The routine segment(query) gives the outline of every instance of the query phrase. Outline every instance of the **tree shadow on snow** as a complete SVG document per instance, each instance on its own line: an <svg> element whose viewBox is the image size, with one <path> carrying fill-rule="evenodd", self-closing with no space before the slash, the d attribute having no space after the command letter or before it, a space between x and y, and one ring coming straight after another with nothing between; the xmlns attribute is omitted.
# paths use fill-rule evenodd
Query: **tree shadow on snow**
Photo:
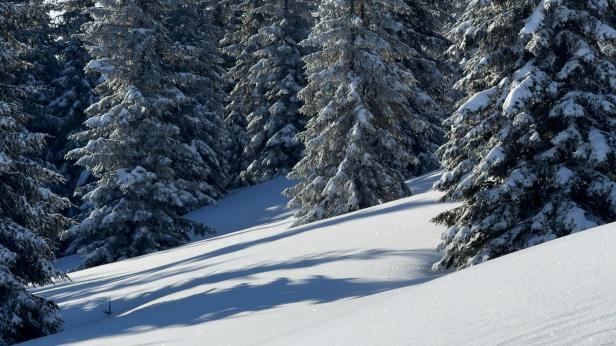
<svg viewBox="0 0 616 346"><path fill-rule="evenodd" d="M286 261L261 263L245 268L211 273L202 277L180 278L173 280L173 276L179 276L196 268L185 268L162 274L172 279L173 284L147 292L140 292L113 301L113 316L106 319L106 323L94 323L82 326L87 330L78 328L57 336L60 340L52 340L56 343L60 343L79 340L84 341L106 336L137 333L154 328L182 325L194 325L233 317L239 314L262 311L293 303L301 303L322 304L344 299L363 297L394 289L422 283L440 276L427 272L428 265L436 260L436 255L430 250L399 251L380 249L365 251L327 252ZM294 269L303 269L340 261L352 261L373 260L391 256L411 258L426 265L425 275L415 279L392 281L368 281L355 278L344 278L315 275L295 280L288 277L280 276ZM70 315L98 314L97 320L105 319L101 314L102 308L84 310L84 307L75 306L70 309L80 309L85 311L73 311ZM258 283L251 283L252 279L269 272L271 279L260 278ZM129 280L121 284L126 286L139 285L142 280ZM143 280L157 280L162 279L156 274ZM123 288L113 285L113 290Z"/></svg>
<svg viewBox="0 0 616 346"><path fill-rule="evenodd" d="M121 288L125 285L130 286L143 282L152 281L151 275L164 275L165 271L183 265L199 262L206 266L218 264L222 262L210 262L212 259L241 251L259 245L277 241L295 236L308 231L319 230L326 232L332 231L324 228L363 218L410 210L424 206L433 204L433 201L416 201L412 200L386 207L378 206L333 218L281 231L274 234L226 246L195 256L161 265L154 265L147 269L113 277L95 277L91 279L84 279L77 282L71 282L54 286L43 287L35 292L55 300L75 299L107 290L111 287L115 289ZM179 251L178 248L158 252L157 255L173 251ZM214 241L214 239L187 245L187 247L196 246L200 243ZM126 260L133 261L140 257ZM170 274L177 273L174 269Z"/></svg>
<svg viewBox="0 0 616 346"><path fill-rule="evenodd" d="M364 251L341 251L321 253L281 262L266 262L237 269L219 271L221 263L240 260L242 250L292 237L308 231L336 232L327 227L374 216L402 212L432 204L432 200L410 200L389 205L374 207L315 223L279 231L211 250L194 256L161 265L153 261L139 265L149 265L143 270L120 275L83 277L80 281L67 283L38 290L44 296L61 302L94 296L88 303L68 304L61 313L68 318L80 320L73 326L81 326L56 336L59 343L84 338L89 339L110 335L133 333L143 330L174 325L190 325L228 318L244 313L261 311L288 304L304 302L318 304L373 295L385 291L422 283L440 276L428 272L427 268L439 258L432 250L412 250L406 251L379 249ZM328 263L344 261L373 260L390 256L398 256L410 258L425 265L425 275L409 280L372 282L355 278L344 278L315 275L296 280L284 276L284 271L313 267ZM109 323L97 323L106 318L102 314L104 299L94 298L123 289L130 291L130 295L113 301L114 316L109 319ZM148 292L139 291L141 285L148 289L147 283L166 279L173 284ZM270 282L260 279L259 283L251 283L253 278L269 272ZM187 245L190 247L217 240L215 238ZM433 183L434 177L426 177L424 189ZM200 277L191 277L190 272L199 272ZM223 257L236 253L232 258ZM225 236L230 238L237 235L230 234ZM83 329L87 329L87 333L79 333Z"/></svg>

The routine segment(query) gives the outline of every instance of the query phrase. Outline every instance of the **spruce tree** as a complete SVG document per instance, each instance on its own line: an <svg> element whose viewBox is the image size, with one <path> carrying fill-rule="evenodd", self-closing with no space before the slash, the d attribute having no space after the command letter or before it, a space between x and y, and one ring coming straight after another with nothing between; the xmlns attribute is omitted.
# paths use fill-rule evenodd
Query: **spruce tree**
<svg viewBox="0 0 616 346"><path fill-rule="evenodd" d="M229 71L236 65L238 39L242 33L239 29L242 23L243 7L242 9L243 0L209 0L209 7L215 29L215 39L211 42L215 42L222 62L221 66L223 70L222 80L222 89L224 97L224 120L227 136L223 143L225 162L225 174L227 178L226 187L235 187L241 184L239 176L242 166L241 155L246 142L245 129L246 125L245 120L238 112L232 112L233 107L229 107L230 103L238 104L240 98L234 98L230 96L236 85L235 76Z"/></svg>
<svg viewBox="0 0 616 346"><path fill-rule="evenodd" d="M449 52L463 62L464 76L456 85L470 95L448 121L452 126L447 143L438 151L447 170L436 187L446 192L445 199L461 199L462 206L439 215L435 220L449 226L439 246L445 256L434 268L462 268L563 236L616 220L616 2L597 0L581 1L571 0L549 1L510 0L506 1L475 1L470 3L459 23L451 33L455 41Z"/></svg>
<svg viewBox="0 0 616 346"><path fill-rule="evenodd" d="M88 181L89 173L82 168L75 165L74 161L66 160L64 156L69 151L79 146L77 142L70 139L71 135L83 130L83 123L86 117L85 110L96 100L93 90L97 83L98 75L87 75L84 69L90 57L80 36L82 32L82 26L92 20L87 10L94 6L94 0L65 0L56 2L53 8L58 15L55 19L57 23L54 29L56 56L60 65L58 72L50 84L49 92L53 92L53 97L46 107L48 116L45 120L47 124L46 128L52 136L50 140L50 159L64 176L67 184L57 188L59 194L72 198L77 187L84 185Z"/></svg>
<svg viewBox="0 0 616 346"><path fill-rule="evenodd" d="M196 142L204 162L196 163L209 169L204 176L209 184L224 192L228 180L225 173L227 165L225 154L225 144L230 138L224 122L224 100L223 61L217 46L220 34L215 22L215 14L210 6L205 6L209 1L193 0L185 0L176 6L172 6L167 21L174 48L179 54L172 60L165 62L174 82L186 96L193 100L183 110L191 121L199 119L201 123L198 127L188 123L182 124L184 131L184 140L188 142ZM203 169L197 166L191 166L187 172ZM199 176L194 176L195 181L199 181Z"/></svg>
<svg viewBox="0 0 616 346"><path fill-rule="evenodd" d="M247 128L246 132L248 139L243 154L248 165L241 173L241 178L248 183L258 183L288 172L300 159L302 146L295 136L303 129L305 122L304 117L298 112L301 105L297 95L304 85L303 64L301 60L302 54L298 43L307 36L311 22L309 2L301 0L277 0L263 2L251 11L259 16L258 29L255 35L246 38L245 45L256 48L252 55L254 63L245 76L250 89L251 97L254 101L246 111Z"/></svg>
<svg viewBox="0 0 616 346"><path fill-rule="evenodd" d="M297 225L342 214L407 196L411 193L405 183L404 170L420 164L418 154L409 147L414 135L429 130L432 126L418 111L426 93L418 94L417 80L401 61L412 49L400 39L404 26L397 18L411 9L403 0L381 1L359 0L326 0L320 4L318 12L319 21L303 44L316 49L306 57L308 84L299 94L304 103L301 111L310 117L306 130L298 136L306 145L303 159L294 167L289 177L302 180L299 184L287 190L286 194L291 197L289 207L297 209Z"/></svg>
<svg viewBox="0 0 616 346"><path fill-rule="evenodd" d="M406 53L401 56L401 63L413 76L415 82L408 87L413 88L409 102L415 118L423 119L423 128L419 131L414 128L407 129L407 139L404 143L406 149L416 154L417 159L413 164L401 168L401 172L407 177L418 176L439 168L440 164L435 152L444 140L443 120L452 103L449 88L451 84L451 68L442 57L448 45L448 40L438 33L446 23L445 16L451 4L446 5L441 1L405 0L408 9L394 14L395 19L401 24L401 28L396 32L399 37L409 48Z"/></svg>
<svg viewBox="0 0 616 346"><path fill-rule="evenodd" d="M237 31L241 22L241 9L239 5L244 0L205 0L209 3L207 7L213 20L213 24L216 29L219 36L216 42L219 45L227 34Z"/></svg>
<svg viewBox="0 0 616 346"><path fill-rule="evenodd" d="M28 74L27 70L34 67L24 58L32 56L28 53L29 46L19 39L31 30L36 30L45 19L46 13L38 3L14 2L2 2L0 8L0 194L0 292L0 344L11 344L56 332L61 328L62 323L56 315L57 308L55 304L30 293L28 287L32 285L46 285L63 275L53 268L53 251L45 239L53 238L56 232L67 225L67 220L60 214L69 203L53 193L46 187L59 181L61 177L39 164L35 158L46 147L44 134L30 132L26 127L33 116L26 113L25 105L36 91L36 85L24 83L20 76Z"/></svg>
<svg viewBox="0 0 616 346"><path fill-rule="evenodd" d="M27 5L34 12L40 13L40 17L36 19L34 26L16 32L15 37L21 42L28 45L29 49L25 52L30 68L20 71L19 78L23 84L27 84L33 87L32 92L24 103L25 111L33 116L28 125L31 130L51 134L53 130L50 123L51 113L45 108L53 93L52 81L60 67L55 55L55 45L53 33L54 30L49 13L51 7L49 2L42 0L16 0L12 3ZM48 161L48 155L44 154L42 158Z"/></svg>
<svg viewBox="0 0 616 346"><path fill-rule="evenodd" d="M86 187L85 201L94 205L94 210L78 225L70 229L64 236L75 238L69 250L76 250L85 256L84 266L93 266L176 246L188 241L191 233L202 234L210 229L180 216L222 196L224 177L215 139L221 131L222 117L217 113L217 97L209 93L215 85L205 64L212 62L200 59L208 54L201 41L194 42L195 38L203 37L193 19L185 15L200 16L202 11L189 11L195 4L189 1L100 0L91 11L94 21L86 25L85 37L93 59L86 68L102 75L104 81L96 90L101 99L87 109L88 119L85 124L89 128L74 137L87 145L69 152L69 157L92 172L97 181Z"/></svg>
<svg viewBox="0 0 616 346"><path fill-rule="evenodd" d="M20 71L16 74L19 83L30 87L31 91L23 101L24 112L31 115L26 126L29 131L48 134L47 139L50 143L55 137L55 125L53 113L45 107L53 97L55 92L53 84L53 80L60 70L60 65L56 56L56 44L54 34L54 27L49 13L52 7L50 2L42 0L14 0L13 3L28 6L32 11L40 14L30 27L15 32L15 38L29 47L24 53L24 59L28 61L29 67ZM55 170L53 156L53 148L48 145L36 157L43 166ZM52 191L59 192L56 186L52 186Z"/></svg>
<svg viewBox="0 0 616 346"><path fill-rule="evenodd" d="M263 19L254 10L262 0L237 0L233 7L240 17L240 24L236 26L236 30L228 32L221 41L222 51L229 61L233 64L226 72L225 79L232 86L226 99L225 123L229 134L229 140L226 144L225 153L228 164L226 173L229 179L228 186L241 186L240 174L248 165L243 153L249 139L246 133L247 122L245 117L255 105L256 101L252 94L252 89L247 77L250 69L256 62L253 54L256 49L255 42L248 39L258 32L259 24Z"/></svg>

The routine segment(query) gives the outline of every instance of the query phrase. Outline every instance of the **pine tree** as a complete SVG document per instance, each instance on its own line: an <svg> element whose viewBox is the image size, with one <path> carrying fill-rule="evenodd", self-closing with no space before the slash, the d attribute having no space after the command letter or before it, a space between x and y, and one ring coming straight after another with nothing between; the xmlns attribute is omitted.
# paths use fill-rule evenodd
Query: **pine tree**
<svg viewBox="0 0 616 346"><path fill-rule="evenodd" d="M211 79L206 64L214 62L200 59L208 54L202 42L194 42L203 32L196 32L195 20L184 15L200 16L202 11L190 11L196 5L190 1L101 0L91 11L94 21L86 25L85 37L89 45L89 52L95 59L88 64L87 69L102 75L104 81L96 90L101 98L86 111L89 117L85 124L89 128L75 137L86 146L71 151L68 156L93 173L97 181L87 187L86 201L94 206L94 210L78 225L70 229L64 236L76 239L69 250L76 250L85 256L84 266L92 266L184 244L192 233L202 234L210 229L180 217L185 213L197 207L213 202L222 195L224 176L215 140L221 131L222 117L216 113L219 100L209 93L217 82ZM184 27L177 28L177 23L183 23Z"/></svg>
<svg viewBox="0 0 616 346"><path fill-rule="evenodd" d="M255 35L246 38L244 44L256 48L252 55L254 63L249 69L246 78L254 101L248 110L246 132L248 139L243 154L248 165L241 173L241 178L248 183L258 183L288 172L300 159L302 146L295 136L305 127L304 117L298 112L301 105L297 95L304 85L302 54L298 43L307 36L311 22L310 11L310 3L302 0L277 0L262 3L252 11L259 16L259 27Z"/></svg>
<svg viewBox="0 0 616 346"><path fill-rule="evenodd" d="M446 192L445 199L460 199L463 205L439 215L435 220L450 227L443 235L440 247L445 256L434 268L462 268L563 236L616 220L616 2L600 0L579 1L573 0L549 1L510 0L495 2L471 2L452 35L456 42L449 51L463 62L464 76L456 85L470 95L448 121L452 126L447 143L439 151L447 170L436 187Z"/></svg>
<svg viewBox="0 0 616 346"><path fill-rule="evenodd" d="M404 170L420 164L419 158L409 145L414 139L410 137L429 130L432 126L418 111L426 93L418 94L417 79L400 61L412 49L399 39L404 26L396 18L410 9L404 1L329 0L321 2L318 12L319 20L304 44L317 50L305 58L309 83L299 94L304 103L301 111L310 117L306 130L298 136L306 145L304 157L288 176L302 180L299 184L287 190L286 194L291 197L290 207L299 209L296 214L297 224L309 222L342 214L408 196L410 192L404 181Z"/></svg>
<svg viewBox="0 0 616 346"><path fill-rule="evenodd" d="M24 102L28 102L36 91L36 85L24 84L20 76L27 74L26 70L34 66L24 59L31 56L28 52L29 47L21 39L25 33L36 29L45 19L46 13L38 2L28 3L2 2L0 8L0 196L0 292L0 344L11 344L58 331L63 323L56 315L57 305L32 294L26 289L31 285L44 285L63 275L53 268L53 251L44 239L54 237L55 233L67 225L67 220L60 214L69 202L52 193L46 187L62 178L41 165L34 159L45 147L45 138L44 134L30 132L26 127L32 116L25 112Z"/></svg>
<svg viewBox="0 0 616 346"><path fill-rule="evenodd" d="M64 176L66 180L66 185L56 188L62 196L72 197L77 188L88 182L89 173L82 168L75 165L74 161L65 160L65 153L79 146L74 140L68 139L71 135L83 130L83 123L86 119L85 110L96 100L93 90L96 85L97 75L87 75L84 69L90 57L80 36L82 32L82 26L92 20L87 10L94 6L94 0L63 0L55 3L53 9L58 14L55 19L57 23L54 31L56 55L61 66L56 76L51 82L49 92L55 92L54 96L45 108L49 116L45 119L46 127L52 136L50 140L50 159Z"/></svg>

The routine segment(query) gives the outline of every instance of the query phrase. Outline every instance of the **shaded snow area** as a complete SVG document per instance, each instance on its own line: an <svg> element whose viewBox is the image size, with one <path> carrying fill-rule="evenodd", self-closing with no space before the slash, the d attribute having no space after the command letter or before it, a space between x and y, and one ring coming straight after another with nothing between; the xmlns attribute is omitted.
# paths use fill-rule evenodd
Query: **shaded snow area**
<svg viewBox="0 0 616 346"><path fill-rule="evenodd" d="M285 207L289 199L280 195L283 190L294 185L294 182L284 178L277 178L258 185L237 189L229 192L225 198L214 205L203 208L185 216L191 220L204 223L216 230L217 236L257 226L291 226L293 212ZM56 267L67 272L82 264L83 260L77 254L57 259ZM193 239L198 240L204 238L198 236Z"/></svg>
<svg viewBox="0 0 616 346"><path fill-rule="evenodd" d="M37 292L59 303L65 324L65 332L28 342L32 345L78 344L89 345L139 345L143 344L188 345L229 345L264 344L286 345L395 344L431 345L530 344L608 344L616 339L616 253L611 249L616 242L616 225L612 224L567 237L454 273L429 273L428 268L439 257L432 250L438 242L442 228L431 223L430 218L454 205L435 203L440 194L428 189L439 175L433 174L410 181L416 196L301 227L289 228L292 218L279 194L290 182L280 179L233 192L217 206L205 208L189 215L191 219L204 221L216 227L222 235L175 249L69 274L72 281L41 289ZM111 316L105 313L111 299Z"/></svg>
<svg viewBox="0 0 616 346"><path fill-rule="evenodd" d="M283 178L277 178L255 186L241 188L231 192L215 206L209 206L188 214L187 218L195 221L202 222L215 229L218 234L223 234L257 226L274 225L290 225L292 211L286 208L288 199L280 194L283 190L294 185L294 182Z"/></svg>

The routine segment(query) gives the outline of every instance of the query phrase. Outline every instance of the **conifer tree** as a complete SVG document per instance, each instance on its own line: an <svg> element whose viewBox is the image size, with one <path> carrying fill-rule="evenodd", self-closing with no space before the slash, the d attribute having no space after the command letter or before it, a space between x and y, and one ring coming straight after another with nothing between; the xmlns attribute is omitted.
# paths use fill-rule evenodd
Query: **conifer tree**
<svg viewBox="0 0 616 346"><path fill-rule="evenodd" d="M299 209L296 215L298 224L309 222L342 214L410 195L403 171L420 164L418 154L409 147L414 135L429 130L432 125L418 111L427 97L427 93L418 94L417 80L401 61L412 49L400 39L404 26L397 18L411 9L403 0L383 1L357 0L328 0L321 2L318 12L319 20L304 44L317 50L305 58L309 83L299 94L304 103L301 111L310 117L306 130L298 136L306 145L304 157L288 176L302 180L299 184L287 190L286 194L292 198L288 206Z"/></svg>
<svg viewBox="0 0 616 346"><path fill-rule="evenodd" d="M463 205L439 215L435 220L450 227L443 235L439 248L445 255L435 268L462 268L563 236L616 220L616 2L601 0L577 1L573 0L509 1L472 1L452 33L455 42L449 52L463 62L464 76L456 85L470 95L448 121L452 126L447 142L439 151L447 171L435 187L446 192L445 199L460 199Z"/></svg>
<svg viewBox="0 0 616 346"><path fill-rule="evenodd" d="M82 31L82 26L92 20L87 10L94 6L94 0L64 0L56 3L53 9L58 15L55 19L57 23L54 32L55 36L56 55L61 65L56 77L52 80L49 90L55 92L54 97L46 106L46 110L49 115L46 119L47 127L52 136L50 146L50 159L64 176L66 180L66 185L57 188L59 193L68 197L72 197L77 188L84 185L88 181L89 173L82 168L75 165L74 161L66 160L64 156L69 151L77 147L78 143L70 139L71 135L83 130L83 123L86 117L85 110L96 100L93 90L97 83L98 75L86 75L85 67L90 58L81 37Z"/></svg>
<svg viewBox="0 0 616 346"><path fill-rule="evenodd" d="M255 47L252 56L254 63L243 78L246 78L254 101L246 111L247 125L246 133L248 138L243 154L248 165L241 173L241 178L248 183L258 183L286 173L299 161L303 146L296 138L297 133L304 129L305 122L304 117L298 112L301 105L297 95L304 85L303 64L301 60L302 54L298 43L307 36L311 22L309 2L301 0L278 0L263 2L252 11L260 17L256 34L246 38L245 45Z"/></svg>
<svg viewBox="0 0 616 346"><path fill-rule="evenodd" d="M215 140L221 131L222 117L217 113L217 96L209 94L216 82L208 74L210 70L205 64L215 62L200 59L208 54L202 42L194 42L195 38L202 38L202 32L194 32L201 23L184 16L188 13L198 17L203 11L189 11L195 4L187 0L167 1L117 0L100 0L91 11L94 21L86 25L85 37L89 45L89 52L95 58L87 66L88 70L101 74L105 80L96 90L101 98L86 111L89 117L85 124L89 128L75 137L86 146L71 151L68 156L93 173L97 181L87 187L86 201L94 206L94 210L78 225L64 235L75 239L69 250L76 250L85 256L84 266L92 266L179 245L187 241L192 233L202 234L210 229L180 217L197 207L213 202L222 195L225 178ZM183 23L184 27L178 28L176 23Z"/></svg>
<svg viewBox="0 0 616 346"><path fill-rule="evenodd" d="M182 110L191 116L188 118L203 119L201 126L193 126L188 123L182 125L186 131L184 140L188 142L198 139L201 147L202 155L206 167L210 167L210 172L206 173L208 183L222 191L226 188L227 180L225 172L227 165L224 150L224 145L229 139L229 134L224 123L224 102L223 61L217 46L220 34L215 22L215 12L201 0L185 0L178 5L171 7L170 16L167 20L174 48L179 53L175 59L166 62L175 82L181 89L184 94L194 101ZM200 167L191 167L191 170L198 169Z"/></svg>
<svg viewBox="0 0 616 346"><path fill-rule="evenodd" d="M33 116L30 120L28 127L37 132L51 133L52 131L49 120L51 116L45 107L53 93L51 83L59 69L59 65L55 55L55 45L51 20L49 13L51 7L49 2L41 0L16 0L12 3L27 5L40 15L34 26L16 32L15 37L21 42L28 45L29 49L25 52L25 56L31 67L20 71L19 78L23 84L27 84L33 87L32 92L24 103L25 111ZM43 159L48 160L47 155L42 155Z"/></svg>
<svg viewBox="0 0 616 346"><path fill-rule="evenodd" d="M45 239L54 238L57 231L67 226L67 221L60 213L68 206L68 202L54 194L46 187L59 181L61 177L39 164L35 158L46 147L44 134L30 132L26 127L32 116L25 112L25 105L36 91L36 85L24 83L19 77L29 73L25 70L34 67L24 58L32 56L28 53L29 47L21 40L27 31L36 30L45 19L46 13L38 2L2 2L0 9L0 196L0 283L0 344L11 344L56 332L61 328L62 323L56 315L57 305L29 293L28 286L48 284L63 275L53 268L53 251Z"/></svg>
<svg viewBox="0 0 616 346"><path fill-rule="evenodd" d="M415 117L423 119L425 127L420 131L411 128L407 130L408 135L404 145L411 153L416 153L417 161L408 167L401 167L401 172L407 177L418 176L439 168L440 163L435 153L444 140L443 120L452 103L449 88L451 84L451 68L442 57L448 45L448 40L438 33L446 23L446 14L452 5L447 2L438 1L412 0L405 0L408 9L394 14L396 21L400 22L401 26L397 33L401 41L405 43L409 48L406 53L402 55L401 63L413 76L416 82L409 86L413 89L411 94L410 104Z"/></svg>
<svg viewBox="0 0 616 346"><path fill-rule="evenodd" d="M208 0L208 8L211 14L213 21L213 25L218 29L217 32L219 36L216 42L219 45L226 35L237 31L241 22L241 4L244 0Z"/></svg>
<svg viewBox="0 0 616 346"><path fill-rule="evenodd" d="M256 62L253 54L256 49L254 40L249 42L249 38L256 34L260 23L263 19L254 11L262 0L236 0L235 9L240 16L240 22L235 31L229 31L221 42L223 54L234 64L226 72L225 79L232 86L226 100L225 124L229 133L229 140L226 144L225 153L228 162L227 173L229 180L228 185L233 186L241 185L240 174L248 165L243 153L249 139L246 133L247 122L246 116L257 102L252 94L252 89L247 77L250 69Z"/></svg>

